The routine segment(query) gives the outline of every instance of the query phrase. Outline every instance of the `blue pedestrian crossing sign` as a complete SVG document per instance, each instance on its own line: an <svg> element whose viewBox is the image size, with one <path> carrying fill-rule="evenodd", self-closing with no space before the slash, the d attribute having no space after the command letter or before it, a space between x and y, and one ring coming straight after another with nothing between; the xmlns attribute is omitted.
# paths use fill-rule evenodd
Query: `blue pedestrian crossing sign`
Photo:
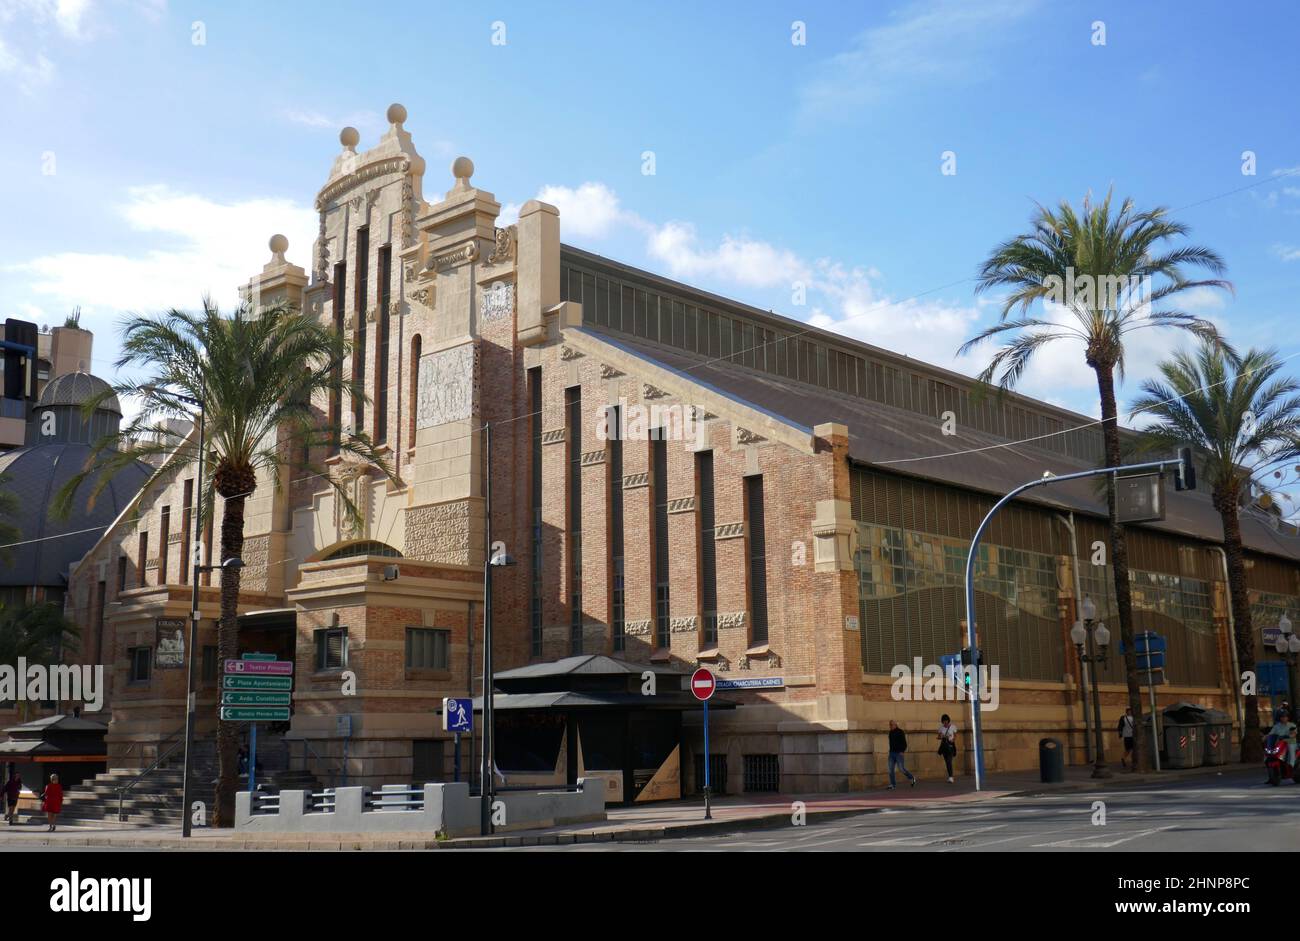
<svg viewBox="0 0 1300 941"><path fill-rule="evenodd" d="M469 698L443 698L442 724L443 730L458 733L470 733L473 729L473 700Z"/></svg>

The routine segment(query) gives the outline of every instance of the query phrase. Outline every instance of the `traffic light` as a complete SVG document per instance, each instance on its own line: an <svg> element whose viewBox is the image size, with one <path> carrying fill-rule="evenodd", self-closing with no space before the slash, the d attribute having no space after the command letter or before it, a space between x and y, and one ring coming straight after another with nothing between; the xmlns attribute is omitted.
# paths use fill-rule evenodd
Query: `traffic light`
<svg viewBox="0 0 1300 941"><path fill-rule="evenodd" d="M1178 452L1179 462L1175 475L1175 485L1176 491L1191 491L1196 489L1196 476L1191 447L1183 447Z"/></svg>

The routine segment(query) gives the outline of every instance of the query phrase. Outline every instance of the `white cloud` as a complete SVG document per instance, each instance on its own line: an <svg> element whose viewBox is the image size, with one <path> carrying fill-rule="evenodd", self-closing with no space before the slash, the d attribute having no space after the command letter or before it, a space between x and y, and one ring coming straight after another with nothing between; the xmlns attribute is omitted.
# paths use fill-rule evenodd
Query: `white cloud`
<svg viewBox="0 0 1300 941"><path fill-rule="evenodd" d="M29 57L20 56L9 48L2 37L0 37L0 76L9 76L21 93L29 95L50 82L55 74L54 64L41 52Z"/></svg>
<svg viewBox="0 0 1300 941"><path fill-rule="evenodd" d="M803 117L829 116L875 103L900 88L923 82L974 80L991 67L991 49L1008 38L1008 27L1031 11L1038 0L988 0L982 3L971 3L966 0L940 0L936 2L914 2L892 17L889 23L862 32L853 40L852 47L821 64L816 76L800 90Z"/></svg>
<svg viewBox="0 0 1300 941"><path fill-rule="evenodd" d="M1290 262L1300 260L1300 246L1288 245L1275 245L1273 251L1283 262Z"/></svg>
<svg viewBox="0 0 1300 941"><path fill-rule="evenodd" d="M171 307L195 308L205 291L226 308L237 302L237 288L258 272L271 256L266 244L271 233L284 233L290 240L289 260L307 267L318 224L316 212L283 199L253 199L224 203L196 194L179 192L161 184L130 189L118 212L131 230L146 236L157 236L154 245L135 252L66 251L42 256L4 267L6 292L16 294L15 303L39 304L42 308L65 312L81 305L87 326L99 332L115 333L115 321L124 312L148 313Z"/></svg>

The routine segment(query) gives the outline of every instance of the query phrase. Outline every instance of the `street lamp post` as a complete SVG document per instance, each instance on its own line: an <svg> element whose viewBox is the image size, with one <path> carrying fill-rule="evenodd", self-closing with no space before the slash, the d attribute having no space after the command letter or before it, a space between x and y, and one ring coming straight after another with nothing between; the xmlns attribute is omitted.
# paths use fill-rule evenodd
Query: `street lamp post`
<svg viewBox="0 0 1300 941"><path fill-rule="evenodd" d="M184 758L182 785L182 838L191 837L192 828L190 804L190 760L196 715L195 673L199 626L199 598L200 540L195 538L192 545L193 557L191 577L192 582L187 683ZM195 494L195 506L192 512L192 531L195 535L201 531L202 496L204 483L205 421L205 406L201 400L187 399L199 409L198 455Z"/></svg>
<svg viewBox="0 0 1300 941"><path fill-rule="evenodd" d="M1275 644L1275 648L1279 655L1287 664L1289 693L1287 700L1291 704L1297 699L1297 661L1300 657L1300 636L1293 631L1293 625L1287 614L1283 613L1278 623L1280 635Z"/></svg>
<svg viewBox="0 0 1300 941"><path fill-rule="evenodd" d="M480 793L480 813L481 835L487 836L492 832L491 807L494 783L494 757L493 750L494 710L493 699L494 675L492 649L492 568L514 565L514 559L506 553L495 554L493 550L491 522L491 435L490 422L483 425L484 441L485 548L484 575L483 708L483 718Z"/></svg>
<svg viewBox="0 0 1300 941"><path fill-rule="evenodd" d="M1112 775L1105 762L1100 710L1099 679L1100 666L1106 661L1110 637L1110 633L1104 622L1096 622L1096 606L1092 599L1084 597L1081 607L1082 621L1076 621L1070 632L1071 639L1075 646L1081 664L1090 665L1092 685L1095 764L1092 774L1092 778L1107 778Z"/></svg>

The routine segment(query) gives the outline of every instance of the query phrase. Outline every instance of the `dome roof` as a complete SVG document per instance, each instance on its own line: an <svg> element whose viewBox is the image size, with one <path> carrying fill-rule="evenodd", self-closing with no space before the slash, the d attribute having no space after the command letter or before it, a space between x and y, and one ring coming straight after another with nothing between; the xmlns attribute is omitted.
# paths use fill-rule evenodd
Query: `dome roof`
<svg viewBox="0 0 1300 941"><path fill-rule="evenodd" d="M106 391L111 391L111 386L104 380L85 372L73 372L56 377L46 385L39 398L37 408L65 405L82 406L88 401ZM116 396L111 394L100 403L97 408L122 415L120 404Z"/></svg>
<svg viewBox="0 0 1300 941"><path fill-rule="evenodd" d="M92 509L86 506L94 482L87 480L75 495L72 512L64 520L50 519L49 508L54 496L64 484L83 469L94 450L89 444L61 443L22 448L0 454L0 487L17 497L18 511L9 521L19 529L21 541L42 540L9 550L9 559L0 566L0 586L63 585L69 565L81 559L139 491L154 470L140 460L119 471L100 492Z"/></svg>

